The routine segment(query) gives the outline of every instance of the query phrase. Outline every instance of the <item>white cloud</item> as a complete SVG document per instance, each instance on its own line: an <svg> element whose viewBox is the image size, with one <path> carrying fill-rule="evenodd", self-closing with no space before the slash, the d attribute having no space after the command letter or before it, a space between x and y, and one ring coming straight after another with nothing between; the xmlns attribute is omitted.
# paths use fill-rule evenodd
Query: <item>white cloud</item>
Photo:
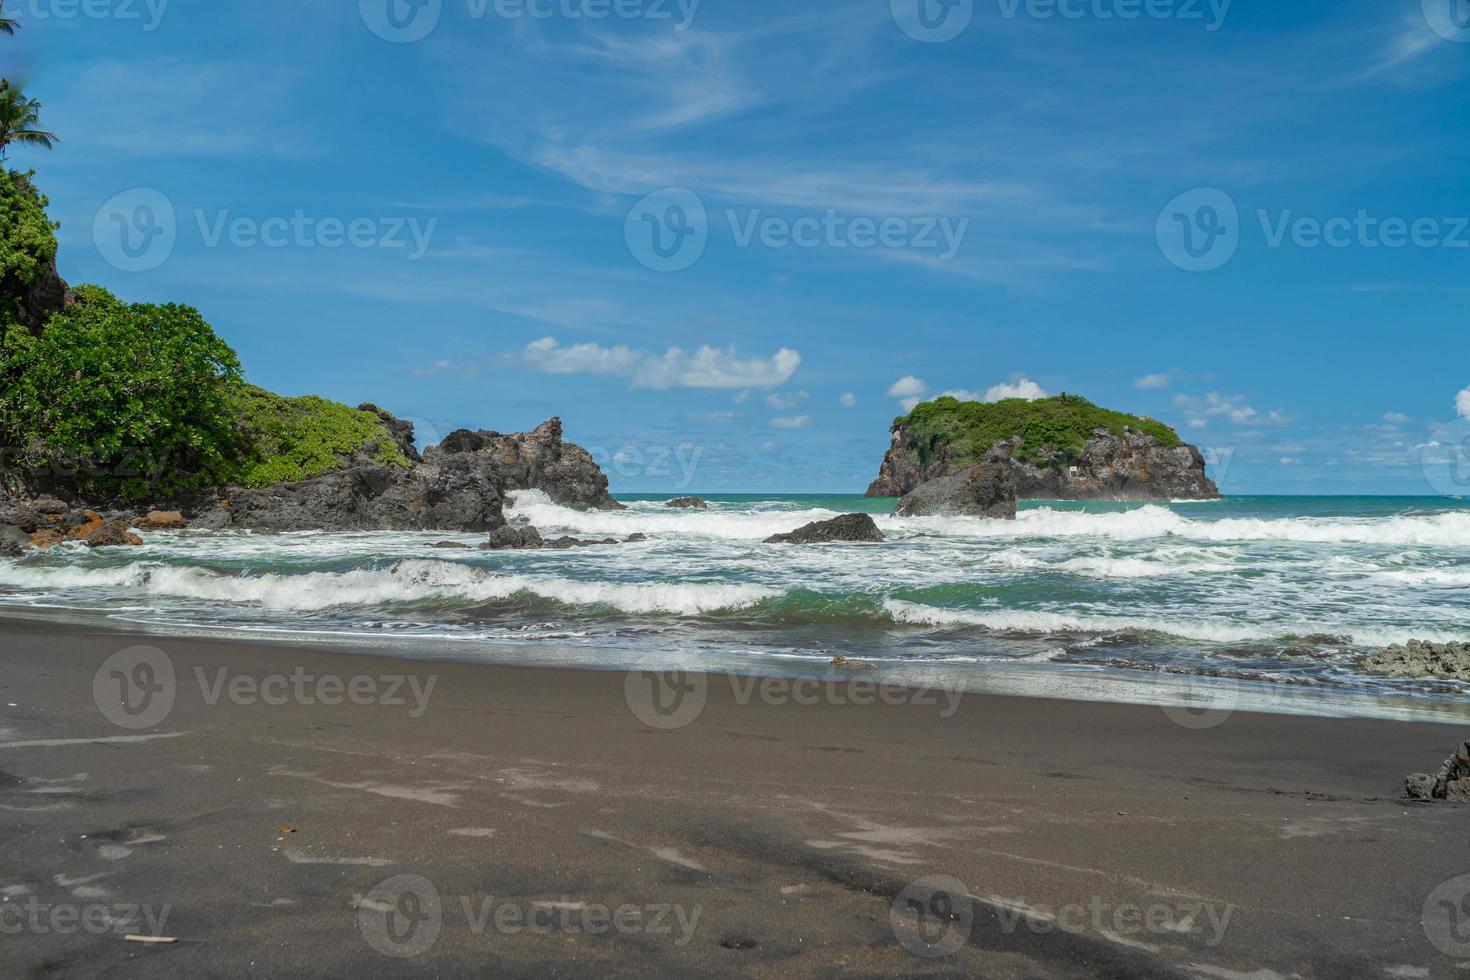
<svg viewBox="0 0 1470 980"><path fill-rule="evenodd" d="M942 395L955 398L960 401L980 401L984 400L982 395L978 392L962 389L952 389L943 392Z"/></svg>
<svg viewBox="0 0 1470 980"><path fill-rule="evenodd" d="M414 368L411 373L418 377L435 377L445 375L453 375L466 380L472 379L478 376L480 369L478 365L471 363L459 363L445 359L436 362L428 367Z"/></svg>
<svg viewBox="0 0 1470 980"><path fill-rule="evenodd" d="M927 384L913 375L909 375L900 379L891 385L887 391L887 395L894 398L915 397L921 397L927 394L930 390Z"/></svg>
<svg viewBox="0 0 1470 980"><path fill-rule="evenodd" d="M1277 410L1261 413L1246 402L1244 396L1224 396L1212 391L1202 398L1181 394L1173 399L1174 405L1185 413L1187 424L1192 428L1204 428L1211 419L1222 418L1237 426L1277 426L1289 424L1294 419L1291 415Z"/></svg>
<svg viewBox="0 0 1470 980"><path fill-rule="evenodd" d="M784 395L778 392L773 392L765 397L765 403L768 407L779 410L789 410L796 407L800 402L809 398L809 393L803 390L788 395Z"/></svg>
<svg viewBox="0 0 1470 980"><path fill-rule="evenodd" d="M852 392L844 392L840 397L840 402L843 408L854 408L857 404L857 396Z"/></svg>
<svg viewBox="0 0 1470 980"><path fill-rule="evenodd" d="M1279 459L1279 464L1283 466L1296 465L1300 463L1300 459L1295 457L1284 456Z"/></svg>
<svg viewBox="0 0 1470 980"><path fill-rule="evenodd" d="M1396 426L1405 424L1411 421L1410 416L1399 412L1389 412L1383 415L1383 422ZM1466 392L1470 392L1469 388Z"/></svg>
<svg viewBox="0 0 1470 980"><path fill-rule="evenodd" d="M810 416L803 415L794 417L778 417L770 419L770 426L783 429L798 429L808 427L811 421Z"/></svg>
<svg viewBox="0 0 1470 980"><path fill-rule="evenodd" d="M1462 417L1470 418L1470 387L1466 387L1457 394L1455 403L1457 412Z"/></svg>
<svg viewBox="0 0 1470 980"><path fill-rule="evenodd" d="M707 389L756 388L778 387L789 380L801 363L800 353L783 347L770 358L741 359L733 346L722 350L705 345L691 354L677 347L670 347L661 355L620 345L609 348L593 343L563 346L550 336L528 344L520 353L520 359L537 369L551 374L601 374L628 378L634 387L660 389L679 387Z"/></svg>
<svg viewBox="0 0 1470 980"><path fill-rule="evenodd" d="M1010 398L1019 398L1029 400L1035 400L1048 397L1046 392L1036 383L1025 378L1019 378L1014 383L1000 384L989 388L985 393L983 400L988 403Z"/></svg>
<svg viewBox="0 0 1470 980"><path fill-rule="evenodd" d="M1133 387L1141 390L1161 389L1169 387L1172 382L1172 373L1153 373L1142 376L1133 382Z"/></svg>

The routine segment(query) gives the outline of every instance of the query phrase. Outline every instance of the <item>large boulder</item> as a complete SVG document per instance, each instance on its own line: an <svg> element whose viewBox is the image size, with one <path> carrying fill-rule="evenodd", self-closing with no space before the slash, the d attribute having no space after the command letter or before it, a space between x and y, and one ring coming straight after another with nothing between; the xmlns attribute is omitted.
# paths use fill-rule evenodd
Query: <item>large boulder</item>
<svg viewBox="0 0 1470 980"><path fill-rule="evenodd" d="M863 513L852 513L828 520L810 523L788 533L773 535L764 543L807 544L845 541L854 542L881 542L885 539L870 515Z"/></svg>
<svg viewBox="0 0 1470 980"><path fill-rule="evenodd" d="M12 557L20 555L24 549L30 546L29 534L14 525L0 525L0 557Z"/></svg>
<svg viewBox="0 0 1470 980"><path fill-rule="evenodd" d="M481 549L504 550L536 549L543 547L544 541L538 530L529 524L509 525L496 529L485 543L481 545Z"/></svg>
<svg viewBox="0 0 1470 980"><path fill-rule="evenodd" d="M701 498L692 496L686 496L672 499L666 502L665 506L671 508L698 509L708 509L708 502Z"/></svg>
<svg viewBox="0 0 1470 980"><path fill-rule="evenodd" d="M561 419L553 417L528 433L504 434L488 430L455 430L438 445L424 452L425 460L430 462L452 456L472 456L476 464L495 474L507 491L533 489L542 490L555 503L582 510L612 510L623 509L608 492L608 479L591 455L579 446L563 441Z"/></svg>
<svg viewBox="0 0 1470 980"><path fill-rule="evenodd" d="M1453 802L1470 803L1470 740L1461 744L1453 755L1433 774L1415 773L1405 780L1406 793L1410 798L1425 800L1447 800Z"/></svg>
<svg viewBox="0 0 1470 980"><path fill-rule="evenodd" d="M974 516L992 518L1015 519L1017 511L1016 489L1009 467L993 462L969 467L925 482L903 497L897 507L897 514L908 517L939 516Z"/></svg>

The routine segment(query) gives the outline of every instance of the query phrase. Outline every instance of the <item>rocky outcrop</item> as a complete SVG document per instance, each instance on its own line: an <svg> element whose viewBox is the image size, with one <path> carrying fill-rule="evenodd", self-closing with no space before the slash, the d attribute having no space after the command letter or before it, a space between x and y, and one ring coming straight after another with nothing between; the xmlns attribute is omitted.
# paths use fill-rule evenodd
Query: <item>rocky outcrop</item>
<svg viewBox="0 0 1470 980"><path fill-rule="evenodd" d="M1055 456L1034 461L1015 458L1021 444L1018 436L995 443L980 462L1002 464L1010 470L1018 499L1048 499L1158 501L1219 498L1218 489L1206 474L1204 458L1194 445L1165 446L1149 433L1128 428L1119 436L1102 427L1095 430L1076 457L1067 461ZM881 465L879 476L867 489L867 497L905 496L927 482L951 474L971 461L960 459L952 443L940 437L927 441L914 437L902 426L894 430L892 443Z"/></svg>
<svg viewBox="0 0 1470 980"><path fill-rule="evenodd" d="M516 549L534 549L544 546L544 540L536 528L529 525L507 525L494 531L486 542L480 546L484 549L503 550Z"/></svg>
<svg viewBox="0 0 1470 980"><path fill-rule="evenodd" d="M556 502L572 507L610 509L620 507L607 492L607 478L585 450L563 440L559 418L549 420L530 433L504 435L496 432L459 430L421 454L413 450L413 426L372 405L362 406L382 418L386 432L414 462L408 467L383 466L374 460L371 445L340 468L310 479L257 488L229 486L181 500L154 502L154 511L141 518L138 512L150 510L118 502L92 504L109 517L149 529L177 525L175 519L196 528L213 529L228 527L264 531L303 531L429 530L491 532L506 525L505 496L510 489L540 489ZM34 547L65 539L66 529L83 520L75 514L80 501L64 502L50 497L36 496L0 503L0 523L18 526Z"/></svg>
<svg viewBox="0 0 1470 980"><path fill-rule="evenodd" d="M1419 678L1429 677L1470 681L1470 644L1454 643L1443 644L1411 640L1406 644L1395 644L1368 658L1361 664L1367 673L1390 677Z"/></svg>
<svg viewBox="0 0 1470 980"><path fill-rule="evenodd" d="M772 535L764 543L803 544L824 543L844 541L877 543L885 540L871 516L865 513L853 513L828 520L810 523L788 533Z"/></svg>
<svg viewBox="0 0 1470 980"><path fill-rule="evenodd" d="M908 517L939 516L972 516L1015 520L1017 509L1017 495L1011 469L1000 463L986 463L967 467L923 483L902 497L897 507L897 514Z"/></svg>
<svg viewBox="0 0 1470 980"><path fill-rule="evenodd" d="M552 418L529 433L505 434L487 430L455 430L438 446L425 453L426 461L432 453L471 454L486 469L495 473L507 491L534 489L543 490L554 503L582 510L611 510L624 509L609 495L607 478L590 454L580 447L563 441L561 419Z"/></svg>
<svg viewBox="0 0 1470 980"><path fill-rule="evenodd" d="M671 508L702 509L708 509L708 502L698 497L689 496L672 499L666 502L665 506Z"/></svg>
<svg viewBox="0 0 1470 980"><path fill-rule="evenodd" d="M39 336L52 315L64 309L75 301L75 296L65 280L59 274L54 258L41 268L31 283L22 286L18 283L9 281L0 282L0 295L10 295L15 297L17 321Z"/></svg>
<svg viewBox="0 0 1470 980"><path fill-rule="evenodd" d="M1433 774L1415 773L1405 780L1406 795L1412 799L1427 800L1445 800L1462 803L1470 803L1470 740L1461 744L1453 755Z"/></svg>
<svg viewBox="0 0 1470 980"><path fill-rule="evenodd" d="M30 545L29 534L14 525L0 525L0 557L13 557L22 553L24 549Z"/></svg>
<svg viewBox="0 0 1470 980"><path fill-rule="evenodd" d="M45 498L30 503L0 509L0 555L13 556L28 548L46 549L65 542L77 542L89 547L132 546L141 545L144 541L132 529L125 517L115 513L105 515L92 511L72 508L57 500Z"/></svg>

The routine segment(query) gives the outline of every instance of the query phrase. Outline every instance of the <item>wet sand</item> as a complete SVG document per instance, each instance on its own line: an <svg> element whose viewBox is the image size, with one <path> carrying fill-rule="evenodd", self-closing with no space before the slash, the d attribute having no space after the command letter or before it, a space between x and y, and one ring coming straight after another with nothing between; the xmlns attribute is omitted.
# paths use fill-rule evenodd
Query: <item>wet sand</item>
<svg viewBox="0 0 1470 980"><path fill-rule="evenodd" d="M1156 707L869 688L845 670L824 686L742 680L405 660L314 647L158 638L7 622L0 636L0 975L25 977L394 976L620 976L1373 977L1450 977L1470 956L1470 937L1456 911L1470 894L1469 809L1403 801L1403 776L1434 769L1468 733L1448 724L1254 714L1202 717ZM127 941L126 933L174 938L172 944Z"/></svg>

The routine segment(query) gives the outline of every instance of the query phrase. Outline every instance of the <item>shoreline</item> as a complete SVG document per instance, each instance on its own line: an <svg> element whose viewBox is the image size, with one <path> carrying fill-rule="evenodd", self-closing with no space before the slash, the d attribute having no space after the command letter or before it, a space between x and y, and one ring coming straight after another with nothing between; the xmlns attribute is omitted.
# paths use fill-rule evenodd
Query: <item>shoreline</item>
<svg viewBox="0 0 1470 980"><path fill-rule="evenodd" d="M930 663L885 661L864 666L860 675L885 684L992 696L1231 712L1241 711L1301 717L1352 718L1470 725L1470 703L1445 695L1387 694L1354 690L1350 684L1335 688L1088 665L988 662L966 664L961 670ZM618 650L607 660L595 648L566 646L538 640L517 644L476 638L388 636L342 631L306 632L192 624L166 624L109 617L105 622L81 616L68 607L33 607L34 613L18 607L0 608L0 632L12 624L109 635L117 633L287 648L297 646L418 662L442 662L493 667L624 672L640 664L659 670L683 670L705 674L787 678L823 677L832 673L829 659L819 654L806 659L770 655L756 662L735 654L715 659L704 653L653 652L634 659Z"/></svg>
<svg viewBox="0 0 1470 980"><path fill-rule="evenodd" d="M302 975L454 973L491 966L502 976L772 973L805 976L963 973L1031 977L1240 976L1264 969L1321 976L1441 976L1450 968L1424 912L1429 897L1464 869L1444 860L1443 842L1463 830L1463 809L1401 800L1405 774L1434 768L1466 733L1463 725L1234 713L1211 727L1192 727L1166 710L1132 705L965 694L955 708L906 697L803 701L793 687L738 684L709 674L695 716L641 720L624 673L402 659L323 648L2 625L0 804L6 806L0 876L8 905L169 907L166 933L179 943L142 946L115 935L26 930L8 939L0 960L20 976L47 964L60 975L219 976L251 970ZM167 714L143 727L120 727L103 715L109 658L140 645L166 654L177 684ZM442 930L407 959L374 946L384 881L403 875L429 882L442 901ZM597 933L578 918L592 909L651 909L682 909L687 930ZM965 915L914 932L892 906L931 895L941 879ZM541 932L464 914L490 900L510 916L559 910ZM338 678L337 704L291 692L290 677ZM377 698L358 704L342 694L357 677L375 680Z"/></svg>

